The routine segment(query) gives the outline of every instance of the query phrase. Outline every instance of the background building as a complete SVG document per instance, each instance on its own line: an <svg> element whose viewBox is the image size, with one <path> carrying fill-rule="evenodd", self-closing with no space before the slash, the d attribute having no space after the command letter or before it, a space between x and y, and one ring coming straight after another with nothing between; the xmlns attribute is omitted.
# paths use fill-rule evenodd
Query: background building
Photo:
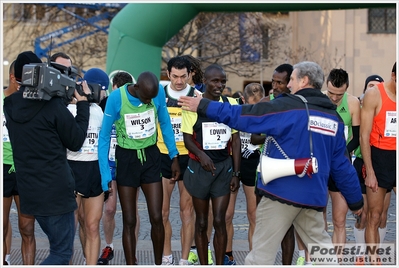
<svg viewBox="0 0 399 268"><path fill-rule="evenodd" d="M237 43L228 43L230 48L223 46L222 53L232 49L228 57L221 57L217 60L227 70L228 84L234 91L242 90L249 82L262 82L268 90L274 68L283 63L293 64L303 60L311 60L321 64L326 74L333 68L344 68L349 74L350 80L349 93L360 96L364 86L364 79L371 74L377 74L387 79L397 56L396 31L396 8L364 8L354 9L287 12L277 12L235 13L235 21L222 27L233 27L228 30L216 31L216 36L220 36L221 41L228 40L236 33L239 38ZM3 86L8 84L8 66L19 53L26 50L37 51L40 46L40 53L53 52L63 51L72 57L74 65L83 71L93 67L107 69L107 43L110 22L126 4L111 3L95 4L29 4L3 3L3 42L2 46L3 68ZM159 78L165 79L166 62L172 55L189 53L196 57L204 59L203 68L216 59L212 57L216 47L204 47L200 50L193 49L193 44L181 51L183 46L176 41L178 37L174 37L163 46ZM222 14L202 12L188 23L195 22L195 26L184 31L191 36L198 35L202 28L198 25L214 17L216 27L220 27ZM129 55L125 55L126 61L129 61ZM135 78L140 73L132 73ZM131 64L139 65L141 63L133 62ZM130 53L140 53L135 50ZM234 64L227 65L234 60ZM137 27L133 24L128 27Z"/></svg>

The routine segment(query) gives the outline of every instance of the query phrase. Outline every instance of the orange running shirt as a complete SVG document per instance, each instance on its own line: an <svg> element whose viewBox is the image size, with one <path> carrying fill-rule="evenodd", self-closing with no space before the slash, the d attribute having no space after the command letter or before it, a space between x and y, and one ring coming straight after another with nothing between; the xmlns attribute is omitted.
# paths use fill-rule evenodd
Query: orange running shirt
<svg viewBox="0 0 399 268"><path fill-rule="evenodd" d="M396 150L396 146L397 126L396 121L397 119L396 102L391 100L388 96L384 88L384 83L378 84L378 88L380 92L382 103L381 109L378 114L374 117L373 122L372 129L370 135L370 145L384 150Z"/></svg>

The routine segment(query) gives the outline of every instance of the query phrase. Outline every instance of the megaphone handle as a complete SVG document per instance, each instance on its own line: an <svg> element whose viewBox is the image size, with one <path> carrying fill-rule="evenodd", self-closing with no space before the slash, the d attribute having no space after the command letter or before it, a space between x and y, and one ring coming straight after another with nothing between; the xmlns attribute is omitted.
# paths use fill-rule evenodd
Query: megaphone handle
<svg viewBox="0 0 399 268"><path fill-rule="evenodd" d="M268 145L270 140L271 140L278 150L286 159L290 159L283 149L281 147L274 138L273 136L267 136L264 144L263 153L265 155L267 155L267 147Z"/></svg>
<svg viewBox="0 0 399 268"><path fill-rule="evenodd" d="M311 169L309 169L309 165L311 164L311 158L309 159L296 159L295 162L299 162L297 167L296 163L295 165L297 169L298 166L298 168L302 166L304 167L301 173L296 175L301 178L306 174L310 177L311 177ZM305 161L307 161L303 164L302 164L304 160ZM300 163L301 161L302 163Z"/></svg>

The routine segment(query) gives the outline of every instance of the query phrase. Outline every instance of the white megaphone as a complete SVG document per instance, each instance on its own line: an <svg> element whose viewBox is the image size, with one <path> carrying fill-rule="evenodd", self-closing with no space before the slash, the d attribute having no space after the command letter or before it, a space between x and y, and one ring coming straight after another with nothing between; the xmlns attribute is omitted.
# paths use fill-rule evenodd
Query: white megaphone
<svg viewBox="0 0 399 268"><path fill-rule="evenodd" d="M271 181L279 178L291 175L298 175L298 177L303 177L306 173L309 176L318 172L318 165L317 160L315 157L296 159L281 159L271 158L265 155L261 155L260 162L260 166L261 178L264 185L265 185Z"/></svg>

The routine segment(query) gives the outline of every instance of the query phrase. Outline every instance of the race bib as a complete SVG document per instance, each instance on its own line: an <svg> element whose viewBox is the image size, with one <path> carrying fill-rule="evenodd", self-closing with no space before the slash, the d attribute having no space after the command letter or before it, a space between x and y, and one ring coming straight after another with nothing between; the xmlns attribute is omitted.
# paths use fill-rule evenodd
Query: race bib
<svg viewBox="0 0 399 268"><path fill-rule="evenodd" d="M2 137L2 141L5 142L10 142L8 131L7 127L6 126L6 119L4 113L3 116L3 122Z"/></svg>
<svg viewBox="0 0 399 268"><path fill-rule="evenodd" d="M115 152L117 143L116 132L115 125L112 125L111 135L109 151L108 157L110 161L115 161Z"/></svg>
<svg viewBox="0 0 399 268"><path fill-rule="evenodd" d="M172 126L174 133L175 141L178 142L182 142L183 140L183 132L182 134L181 129L182 117L170 117Z"/></svg>
<svg viewBox="0 0 399 268"><path fill-rule="evenodd" d="M218 150L226 148L227 144L230 139L231 135L231 128L226 125L221 123L211 122L203 122L202 125L203 143L202 145L204 150Z"/></svg>
<svg viewBox="0 0 399 268"><path fill-rule="evenodd" d="M241 148L241 153L242 153L247 149L253 151L257 150L257 149L261 147L259 145L255 145L251 144L251 133L241 132L240 130Z"/></svg>
<svg viewBox="0 0 399 268"><path fill-rule="evenodd" d="M387 111L386 114L386 118L384 134L385 137L396 137L397 135L397 111Z"/></svg>
<svg viewBox="0 0 399 268"><path fill-rule="evenodd" d="M154 109L151 109L144 112L138 113L129 114L125 114L124 117L126 129L127 136L131 139L141 139L146 138L151 136L155 133L156 127Z"/></svg>
<svg viewBox="0 0 399 268"><path fill-rule="evenodd" d="M87 136L79 152L87 154L97 154L98 152L98 142L99 132L101 128L102 127L96 127L89 125L88 128L87 132Z"/></svg>
<svg viewBox="0 0 399 268"><path fill-rule="evenodd" d="M115 161L115 154L117 142L117 138L115 137L111 137L110 144L109 152L109 156L108 156L110 161Z"/></svg>

